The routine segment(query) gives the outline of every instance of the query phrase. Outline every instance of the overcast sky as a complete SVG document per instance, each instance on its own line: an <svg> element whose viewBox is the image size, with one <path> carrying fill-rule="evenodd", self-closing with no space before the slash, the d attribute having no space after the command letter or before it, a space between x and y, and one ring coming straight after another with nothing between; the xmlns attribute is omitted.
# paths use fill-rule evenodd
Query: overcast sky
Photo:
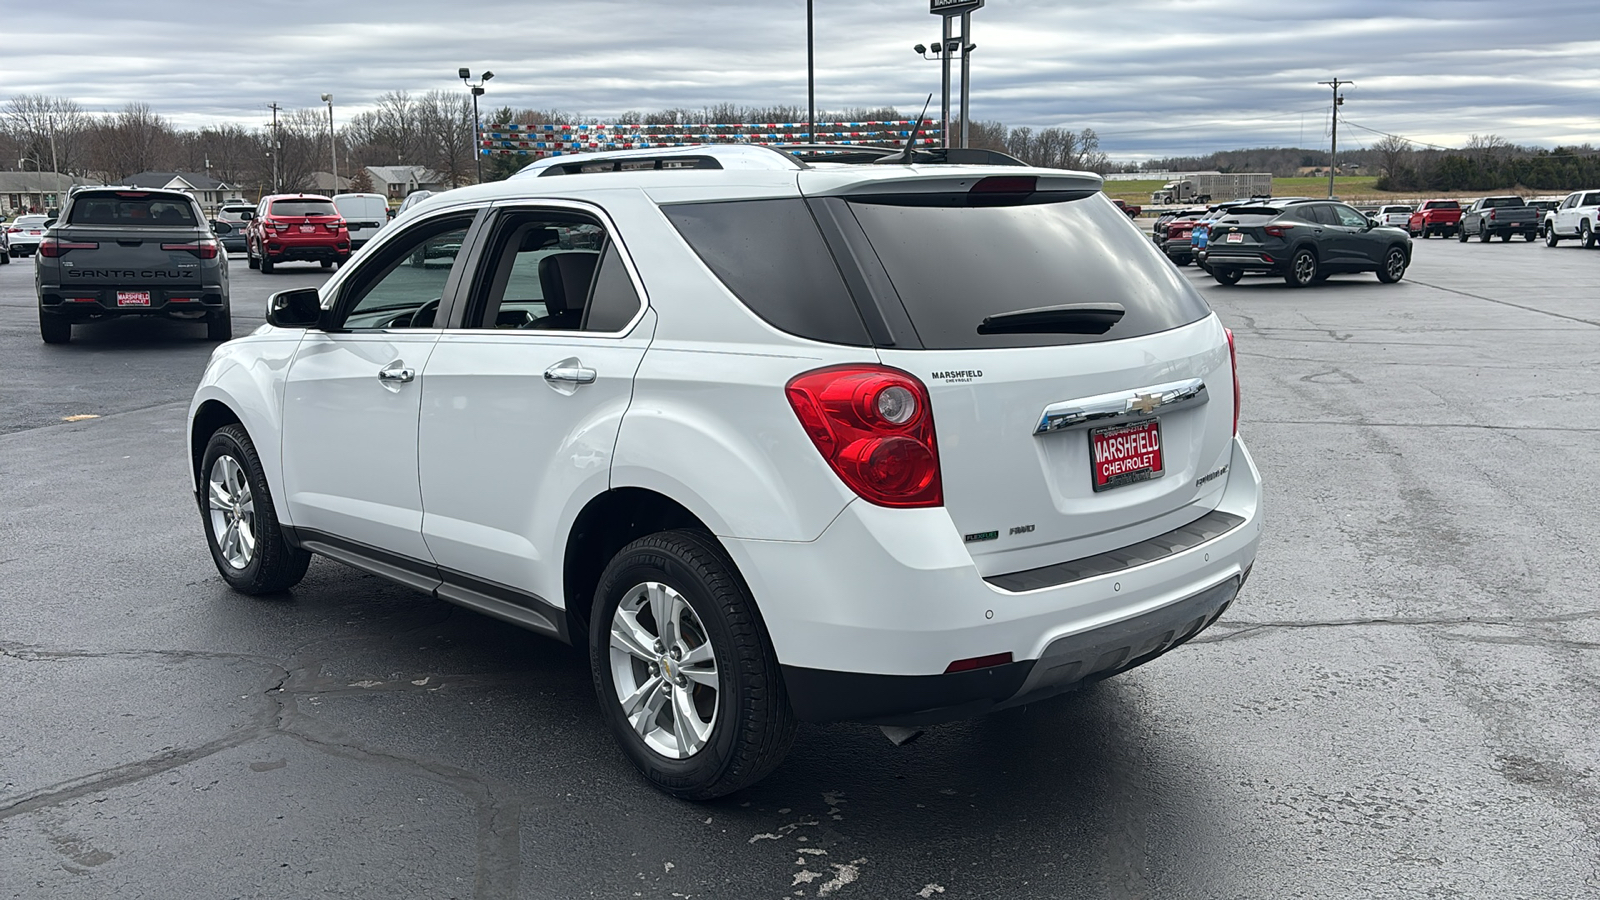
<svg viewBox="0 0 1600 900"><path fill-rule="evenodd" d="M1520 144L1600 143L1600 0L1293 0L991 0L973 16L972 117L1011 125L1093 127L1116 160L1269 145L1326 146L1330 76L1353 80L1342 115L1341 146L1362 146L1378 138L1359 126L1453 147L1475 134L1498 134ZM260 125L274 100L288 108L319 105L319 93L332 91L340 118L365 107L386 90L460 89L457 67L494 71L485 104L558 109L599 118L627 110L733 104L806 104L804 0L469 0L465 2L289 0L66 0L6 3L0 16L0 99L19 93L64 94L96 113L143 100L183 128L223 122ZM939 85L939 64L920 59L910 47L937 39L939 23L924 0L816 0L817 104L824 109L889 105L914 112Z"/></svg>

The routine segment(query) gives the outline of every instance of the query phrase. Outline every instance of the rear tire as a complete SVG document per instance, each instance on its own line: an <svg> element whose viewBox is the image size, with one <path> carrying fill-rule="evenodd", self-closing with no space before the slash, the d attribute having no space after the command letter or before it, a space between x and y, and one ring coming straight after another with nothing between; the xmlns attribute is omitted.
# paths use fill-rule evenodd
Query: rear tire
<svg viewBox="0 0 1600 900"><path fill-rule="evenodd" d="M1396 283L1402 279L1407 266L1407 262L1404 250L1399 246L1389 248L1386 254L1382 265L1377 272L1377 277L1380 282L1387 284Z"/></svg>
<svg viewBox="0 0 1600 900"><path fill-rule="evenodd" d="M1499 235L1501 242L1509 242L1513 235L1509 232L1503 232Z"/></svg>
<svg viewBox="0 0 1600 900"><path fill-rule="evenodd" d="M212 312L207 318L207 336L210 341L217 342L224 342L232 339L231 310L225 309Z"/></svg>
<svg viewBox="0 0 1600 900"><path fill-rule="evenodd" d="M39 316L40 335L43 341L48 344L65 344L70 342L72 333L72 322L64 316L45 312L40 309Z"/></svg>
<svg viewBox="0 0 1600 900"><path fill-rule="evenodd" d="M1536 232L1528 231L1524 233L1524 238L1526 242L1534 242L1538 236Z"/></svg>
<svg viewBox="0 0 1600 900"><path fill-rule="evenodd" d="M1492 236L1489 230L1485 227L1480 230L1478 234L1479 241L1482 243L1486 243L1490 242Z"/></svg>
<svg viewBox="0 0 1600 900"><path fill-rule="evenodd" d="M295 585L304 577L311 560L310 552L291 546L284 538L260 460L244 426L233 423L218 430L209 438L200 469L201 494L200 507L207 542L220 575L234 590L250 595L281 592Z"/></svg>
<svg viewBox="0 0 1600 900"><path fill-rule="evenodd" d="M1236 284L1241 280L1243 272L1237 269L1225 268L1213 268L1211 273L1214 279L1220 284L1226 286L1231 286Z"/></svg>
<svg viewBox="0 0 1600 900"><path fill-rule="evenodd" d="M657 788L683 799L704 800L729 794L764 778L783 760L797 731L774 651L747 587L716 539L699 531L675 530L650 535L628 544L608 563L596 591L589 640L593 677L603 716L615 739L637 768ZM670 610L670 628L657 622L657 610Z"/></svg>
<svg viewBox="0 0 1600 900"><path fill-rule="evenodd" d="M274 270L275 266L274 262L264 253L259 258L259 269L264 274L272 274Z"/></svg>
<svg viewBox="0 0 1600 900"><path fill-rule="evenodd" d="M328 260L324 260L320 262L321 268L325 270L331 269L333 266L333 262Z"/></svg>
<svg viewBox="0 0 1600 900"><path fill-rule="evenodd" d="M4 253L0 253L0 265L8 265L11 261L11 254L8 248Z"/></svg>
<svg viewBox="0 0 1600 900"><path fill-rule="evenodd" d="M1310 249L1302 248L1293 254L1289 268L1284 275L1284 280L1289 286L1299 288L1307 287L1317 280L1318 270L1318 262L1316 256Z"/></svg>

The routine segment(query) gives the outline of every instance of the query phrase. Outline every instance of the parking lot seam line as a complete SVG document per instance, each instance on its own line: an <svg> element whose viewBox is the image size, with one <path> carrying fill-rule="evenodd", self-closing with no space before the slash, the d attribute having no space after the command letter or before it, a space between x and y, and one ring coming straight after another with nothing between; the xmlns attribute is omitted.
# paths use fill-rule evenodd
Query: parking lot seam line
<svg viewBox="0 0 1600 900"><path fill-rule="evenodd" d="M1452 627L1468 625L1481 625L1516 628L1569 623L1589 619L1600 619L1600 610L1539 617L1518 618L1492 617L1415 618L1405 617L1377 617L1356 619L1313 621L1219 621L1206 633L1191 639L1190 644L1218 643L1273 630L1373 627L1377 626L1412 627ZM1577 649L1600 649L1600 644L1577 642L1586 645ZM1573 643L1562 639L1540 641L1540 643ZM1458 636L1463 639L1469 639L1473 636Z"/></svg>
<svg viewBox="0 0 1600 900"><path fill-rule="evenodd" d="M1412 283L1461 296L1541 314L1598 327L1600 327L1600 321L1597 321L1550 311L1507 301L1475 294L1419 281L1412 279Z"/></svg>
<svg viewBox="0 0 1600 900"><path fill-rule="evenodd" d="M59 420L16 429L0 434L0 441L15 435L22 435L50 428L55 428L74 425L83 426L107 422L122 416L173 407L186 409L190 403L186 399L102 414L93 419L71 422Z"/></svg>

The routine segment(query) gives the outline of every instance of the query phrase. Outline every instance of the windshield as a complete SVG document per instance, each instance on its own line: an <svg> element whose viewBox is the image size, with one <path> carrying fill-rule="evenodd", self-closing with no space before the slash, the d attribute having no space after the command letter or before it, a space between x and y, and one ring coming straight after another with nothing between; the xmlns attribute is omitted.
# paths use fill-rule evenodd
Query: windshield
<svg viewBox="0 0 1600 900"><path fill-rule="evenodd" d="M338 212L331 201L311 199L273 200L269 214L275 216L297 217L306 216L337 216Z"/></svg>
<svg viewBox="0 0 1600 900"><path fill-rule="evenodd" d="M1211 311L1182 275L1114 205L1092 198L1021 205L975 206L901 205L893 202L851 201L850 207L883 265L924 346L931 349L995 348L1085 343L1142 336L1196 322ZM1030 333L979 333L984 318L1069 304L1120 304L1126 313L1102 334Z"/></svg>
<svg viewBox="0 0 1600 900"><path fill-rule="evenodd" d="M86 193L75 196L69 213L68 224L80 225L151 226L194 226L196 222L192 203L186 198L163 194L152 194L136 192Z"/></svg>

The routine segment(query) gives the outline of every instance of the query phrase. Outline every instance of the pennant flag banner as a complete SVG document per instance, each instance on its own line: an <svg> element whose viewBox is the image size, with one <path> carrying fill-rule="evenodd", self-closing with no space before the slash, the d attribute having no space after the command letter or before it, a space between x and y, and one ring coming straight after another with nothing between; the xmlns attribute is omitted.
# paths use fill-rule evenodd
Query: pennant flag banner
<svg viewBox="0 0 1600 900"><path fill-rule="evenodd" d="M691 123L681 124L605 123L574 125L541 124L527 125L500 123L484 126L479 135L479 152L483 155L509 155L539 157L608 150L667 148L706 143L737 143L783 145L818 143L846 145L902 146L911 135L915 120L816 123L814 132L808 131L808 123ZM941 133L940 122L933 120L924 122L918 140L934 143Z"/></svg>

